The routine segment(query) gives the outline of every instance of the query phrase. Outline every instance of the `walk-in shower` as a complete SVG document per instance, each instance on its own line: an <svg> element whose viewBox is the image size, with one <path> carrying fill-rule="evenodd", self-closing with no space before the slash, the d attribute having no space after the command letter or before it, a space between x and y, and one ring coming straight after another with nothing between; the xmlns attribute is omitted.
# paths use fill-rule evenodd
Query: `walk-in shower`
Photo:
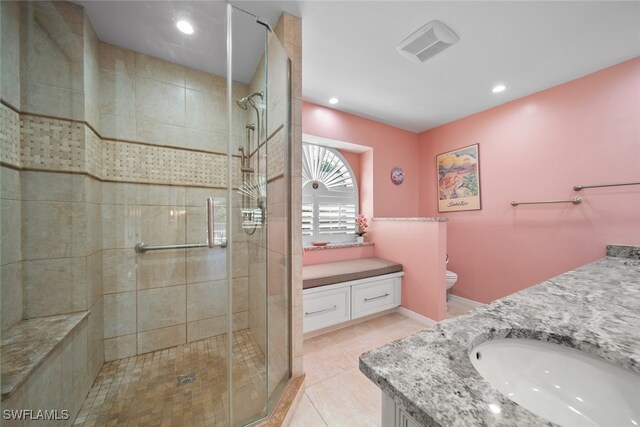
<svg viewBox="0 0 640 427"><path fill-rule="evenodd" d="M289 205L290 177L290 62L278 36L253 15L224 2L153 1L124 1L0 1L0 142L1 266L2 410L52 411L58 425L198 425L233 426L250 424L267 416L291 378ZM194 34L182 34L176 27L176 20L190 21ZM32 424L3 419L2 426Z"/></svg>

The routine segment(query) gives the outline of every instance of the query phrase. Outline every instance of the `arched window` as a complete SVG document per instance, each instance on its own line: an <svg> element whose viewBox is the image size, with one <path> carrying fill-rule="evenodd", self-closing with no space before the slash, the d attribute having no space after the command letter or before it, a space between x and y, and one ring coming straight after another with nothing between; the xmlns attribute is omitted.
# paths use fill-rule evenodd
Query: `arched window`
<svg viewBox="0 0 640 427"><path fill-rule="evenodd" d="M302 226L303 244L309 244L314 241L333 242L344 242L353 240L355 231L355 218L358 207L358 190L353 172L349 164L337 150L327 147L303 143L302 182Z"/></svg>

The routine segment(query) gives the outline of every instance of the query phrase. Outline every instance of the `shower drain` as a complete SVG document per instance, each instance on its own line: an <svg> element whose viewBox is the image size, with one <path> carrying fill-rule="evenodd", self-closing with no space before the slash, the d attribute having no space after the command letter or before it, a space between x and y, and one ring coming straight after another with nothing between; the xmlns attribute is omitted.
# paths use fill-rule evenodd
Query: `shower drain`
<svg viewBox="0 0 640 427"><path fill-rule="evenodd" d="M177 387L188 384L195 382L196 376L195 372L185 375L181 375L177 376Z"/></svg>

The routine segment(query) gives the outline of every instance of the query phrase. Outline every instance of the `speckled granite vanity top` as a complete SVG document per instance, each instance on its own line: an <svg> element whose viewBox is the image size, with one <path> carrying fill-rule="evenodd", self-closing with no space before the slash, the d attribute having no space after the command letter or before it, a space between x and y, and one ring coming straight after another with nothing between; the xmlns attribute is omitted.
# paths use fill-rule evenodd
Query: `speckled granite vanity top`
<svg viewBox="0 0 640 427"><path fill-rule="evenodd" d="M609 246L607 252L609 256L477 309L464 316L442 322L434 327L364 354L360 358L360 370L420 423L429 426L468 426L491 425L509 426L554 425L512 402L484 380L471 364L468 354L473 347L484 341L496 338L531 338L558 343L584 350L640 374L640 250L636 247ZM490 411L488 404L498 404L502 410L498 415Z"/></svg>

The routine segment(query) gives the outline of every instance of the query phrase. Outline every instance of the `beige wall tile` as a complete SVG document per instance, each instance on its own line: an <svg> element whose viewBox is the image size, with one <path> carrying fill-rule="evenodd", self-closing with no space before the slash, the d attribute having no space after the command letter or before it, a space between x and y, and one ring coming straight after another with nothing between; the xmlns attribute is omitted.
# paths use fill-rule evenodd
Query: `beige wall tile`
<svg viewBox="0 0 640 427"><path fill-rule="evenodd" d="M100 298L90 309L87 326L88 341L87 342L87 351L89 355L89 370L90 376L95 368L91 363L97 364L99 359L103 359L103 353L102 346L104 335L104 309L103 298ZM94 355L97 351L101 354L98 356ZM96 375L90 378L92 383Z"/></svg>
<svg viewBox="0 0 640 427"><path fill-rule="evenodd" d="M143 290L138 291L137 303L138 321L138 332L151 330L179 324L186 322L186 286L175 286L171 287Z"/></svg>
<svg viewBox="0 0 640 427"><path fill-rule="evenodd" d="M141 186L137 184L122 183L104 182L102 185L102 200L104 204L127 204L131 205L139 203L139 198L138 191Z"/></svg>
<svg viewBox="0 0 640 427"><path fill-rule="evenodd" d="M86 280L86 257L76 257L74 258L46 259L23 262L23 294L24 314L25 318L39 317L85 310L87 309Z"/></svg>
<svg viewBox="0 0 640 427"><path fill-rule="evenodd" d="M172 206L174 210L177 206L182 207L185 203L185 187L181 186L163 185L138 185L139 189L138 191L139 203L143 205L168 206Z"/></svg>
<svg viewBox="0 0 640 427"><path fill-rule="evenodd" d="M126 249L130 249L134 247L136 243L141 242L141 207L133 205L116 205L102 204L103 236L103 249L113 249L117 248Z"/></svg>
<svg viewBox="0 0 640 427"><path fill-rule="evenodd" d="M193 187L186 187L186 206L201 207L206 206L206 199L209 197L214 197L215 206L220 207L226 205L226 189L201 188Z"/></svg>
<svg viewBox="0 0 640 427"><path fill-rule="evenodd" d="M249 247L247 242L238 242L233 245L232 253L233 265L233 277L243 277L248 275L249 260L249 253L248 251Z"/></svg>
<svg viewBox="0 0 640 427"><path fill-rule="evenodd" d="M185 127L163 123L143 117L136 116L135 127L136 125L136 140L157 144L178 147L185 147L187 143L185 131Z"/></svg>
<svg viewBox="0 0 640 427"><path fill-rule="evenodd" d="M21 199L21 177L20 179L21 172L17 170L4 166L0 166L0 180L2 184L0 188L0 198L4 199L19 200Z"/></svg>
<svg viewBox="0 0 640 427"><path fill-rule="evenodd" d="M22 251L24 259L38 259L82 256L87 254L87 241L86 208L85 203L65 202L22 201Z"/></svg>
<svg viewBox="0 0 640 427"><path fill-rule="evenodd" d="M62 344L62 383L63 407L69 411L71 416L76 414L84 400L84 396L80 397L77 389L84 389L85 397L89 387L87 377L87 322L85 319Z"/></svg>
<svg viewBox="0 0 640 427"><path fill-rule="evenodd" d="M122 336L106 339L104 340L105 362L116 360L133 356L137 354L137 334L133 334L131 335Z"/></svg>
<svg viewBox="0 0 640 427"><path fill-rule="evenodd" d="M28 81L21 80L21 105L22 111L31 113L48 115L78 120L84 120L84 97L83 92L70 90L51 86L44 85Z"/></svg>
<svg viewBox="0 0 640 427"><path fill-rule="evenodd" d="M57 201L80 202L86 200L85 190L86 192L85 182L88 178L82 175L63 173L28 171L22 171L21 177L22 200L29 201Z"/></svg>
<svg viewBox="0 0 640 427"><path fill-rule="evenodd" d="M88 374L92 384L98 375L104 364L104 347L103 342L101 339L95 351L89 356L88 361Z"/></svg>
<svg viewBox="0 0 640 427"><path fill-rule="evenodd" d="M4 265L16 262L22 260L21 231L22 226L21 215L21 202L16 200L0 199L0 265Z"/></svg>
<svg viewBox="0 0 640 427"><path fill-rule="evenodd" d="M102 182L96 179L89 177L85 178L85 200L90 203L101 204L102 202Z"/></svg>
<svg viewBox="0 0 640 427"><path fill-rule="evenodd" d="M124 116L102 113L100 117L101 135L106 138L112 138L132 141L136 140L136 122L134 116Z"/></svg>
<svg viewBox="0 0 640 427"><path fill-rule="evenodd" d="M104 295L108 294L136 290L136 252L132 249L115 249L111 250L106 250L102 251L103 273L103 281Z"/></svg>
<svg viewBox="0 0 640 427"><path fill-rule="evenodd" d="M157 245L160 244L182 244L187 242L185 241L186 213L184 207L178 206L142 206L141 210L142 214L142 233L141 237L144 242Z"/></svg>
<svg viewBox="0 0 640 427"><path fill-rule="evenodd" d="M227 331L227 315L190 322L187 325L187 338L188 342L195 341L218 335L225 334Z"/></svg>
<svg viewBox="0 0 640 427"><path fill-rule="evenodd" d="M186 89L186 112L184 125L189 128L202 130L222 132L226 133L228 129L227 108L227 101L225 96L218 96L214 95L210 92L201 92L196 90Z"/></svg>
<svg viewBox="0 0 640 427"><path fill-rule="evenodd" d="M86 284L87 288L87 307L92 307L103 294L103 270L102 251L98 251L86 257L87 269L87 280Z"/></svg>
<svg viewBox="0 0 640 427"><path fill-rule="evenodd" d="M102 223L102 211L101 204L93 203L85 203L86 217L86 254L92 254L102 250L102 240L103 236Z"/></svg>
<svg viewBox="0 0 640 427"><path fill-rule="evenodd" d="M186 271L185 250L165 250L163 251L153 251L137 255L137 289L144 289L156 288L169 286L182 285L186 284ZM155 244L152 240L150 244Z"/></svg>
<svg viewBox="0 0 640 427"><path fill-rule="evenodd" d="M195 283L218 280L226 278L226 254L228 249L220 248L215 248L211 249L205 248L200 249L191 249L187 250L186 267L187 265L187 283Z"/></svg>
<svg viewBox="0 0 640 427"><path fill-rule="evenodd" d="M63 401L63 388L62 349L58 347L48 359L47 363L43 364L33 373L31 377L25 385L27 391L26 398L26 407L35 410L43 408L58 408L62 409Z"/></svg>
<svg viewBox="0 0 640 427"><path fill-rule="evenodd" d="M0 41L0 87L3 100L18 109L20 108L20 80L19 76L20 72L20 7L18 2L4 2L2 6L1 20L0 24L2 28L2 38Z"/></svg>
<svg viewBox="0 0 640 427"><path fill-rule="evenodd" d="M7 329L22 319L22 307L23 303L22 292L22 267L20 262L17 262L0 267L0 286L1 320L0 324L2 332Z"/></svg>
<svg viewBox="0 0 640 427"><path fill-rule="evenodd" d="M157 58L139 53L135 53L136 67L136 76L150 78L162 82L182 87L185 87L185 79L186 67Z"/></svg>
<svg viewBox="0 0 640 427"><path fill-rule="evenodd" d="M135 52L131 50L119 47L103 42L99 42L99 64L100 68L126 74L133 76L135 73Z"/></svg>
<svg viewBox="0 0 640 427"><path fill-rule="evenodd" d="M99 105L100 113L128 117L133 117L136 111L135 96L135 81L132 75L112 70L104 68L100 70L100 86Z"/></svg>
<svg viewBox="0 0 640 427"><path fill-rule="evenodd" d="M232 327L234 331L242 329L245 329L249 327L249 313L248 311L244 311L242 312L234 313L232 316Z"/></svg>
<svg viewBox="0 0 640 427"><path fill-rule="evenodd" d="M138 333L138 354L142 354L164 348L172 347L186 342L186 324L182 324L174 326L142 332Z"/></svg>
<svg viewBox="0 0 640 427"><path fill-rule="evenodd" d="M249 310L249 281L248 277L244 277L240 278L233 278L232 289L233 293L232 298L233 313Z"/></svg>
<svg viewBox="0 0 640 427"><path fill-rule="evenodd" d="M135 82L135 112L137 120L142 119L175 126L185 126L185 112L186 94L183 86L176 86L148 78L142 78L138 77Z"/></svg>
<svg viewBox="0 0 640 427"><path fill-rule="evenodd" d="M221 281L207 282L187 285L187 321L190 322L219 316L227 314L228 297L227 280L219 280Z"/></svg>
<svg viewBox="0 0 640 427"><path fill-rule="evenodd" d="M182 130L185 136L185 140L184 147L191 149L208 151L218 153L228 153L228 135L220 131L208 131L190 128L186 128Z"/></svg>
<svg viewBox="0 0 640 427"><path fill-rule="evenodd" d="M104 296L104 338L109 338L137 333L136 332L136 292L126 292L122 293L110 294Z"/></svg>
<svg viewBox="0 0 640 427"><path fill-rule="evenodd" d="M186 87L189 89L193 89L202 92L207 92L219 96L226 97L226 88L227 82L225 77L219 76L190 68L186 68Z"/></svg>

